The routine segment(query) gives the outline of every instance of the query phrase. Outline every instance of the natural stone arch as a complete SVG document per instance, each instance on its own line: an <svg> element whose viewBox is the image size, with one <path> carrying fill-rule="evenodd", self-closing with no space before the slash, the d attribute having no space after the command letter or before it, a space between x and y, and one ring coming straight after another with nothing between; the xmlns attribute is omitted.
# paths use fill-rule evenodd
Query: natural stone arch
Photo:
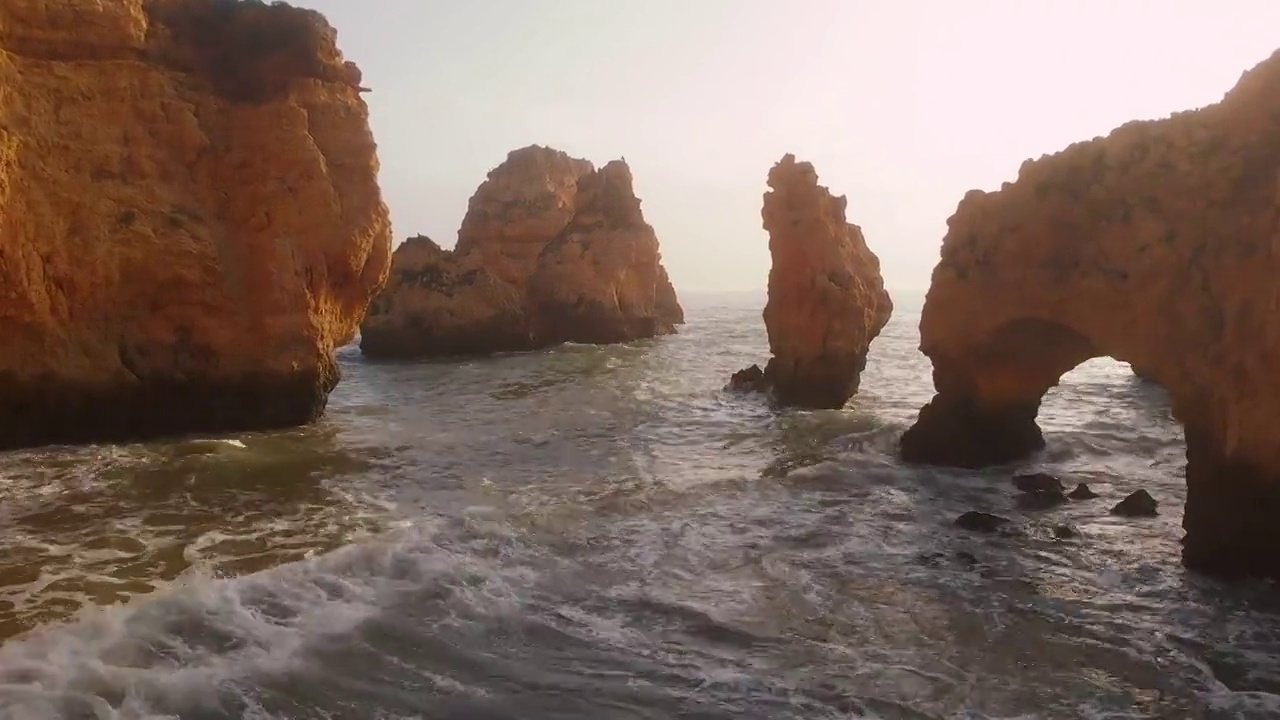
<svg viewBox="0 0 1280 720"><path fill-rule="evenodd" d="M1175 417L1183 424L1187 445L1187 498L1183 562L1198 569L1225 574L1258 574L1280 577L1280 391L1280 266L1280 52L1245 75L1220 103L1160 120L1128 123L1108 135L1023 165L1016 181L993 193L970 191L951 219L921 320L921 350L933 360L936 395L902 439L901 452L907 461L974 467L1015 460L1044 445L1035 418L1042 395L1061 375L1090 357L1109 356L1129 363L1170 392Z"/></svg>

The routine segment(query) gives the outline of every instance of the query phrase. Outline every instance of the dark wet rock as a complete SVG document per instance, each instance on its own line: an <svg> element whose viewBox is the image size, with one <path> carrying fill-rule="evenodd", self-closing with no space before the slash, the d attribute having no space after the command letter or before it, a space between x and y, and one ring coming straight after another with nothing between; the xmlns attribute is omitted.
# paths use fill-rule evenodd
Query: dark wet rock
<svg viewBox="0 0 1280 720"><path fill-rule="evenodd" d="M738 371L731 376L728 387L732 390L746 392L767 392L770 386L764 370L757 363L750 366Z"/></svg>
<svg viewBox="0 0 1280 720"><path fill-rule="evenodd" d="M1045 473L1026 473L1014 476L1012 482L1017 489L1024 493L1055 492L1059 494L1063 493L1065 489L1060 480L1055 476Z"/></svg>
<svg viewBox="0 0 1280 720"><path fill-rule="evenodd" d="M1071 539L1078 538L1080 535L1079 531L1071 525L1067 524L1058 524L1053 529L1053 534L1055 538L1062 539Z"/></svg>
<svg viewBox="0 0 1280 720"><path fill-rule="evenodd" d="M1085 483L1079 483L1074 490L1069 493L1068 497L1073 500L1084 500L1096 498L1100 496L1095 492Z"/></svg>
<svg viewBox="0 0 1280 720"><path fill-rule="evenodd" d="M921 552L916 556L916 560L922 564L935 567L941 564L946 557L946 554L940 551Z"/></svg>
<svg viewBox="0 0 1280 720"><path fill-rule="evenodd" d="M919 553L916 557L917 563L930 567L940 567L950 564L948 560L963 568L970 569L978 564L978 559L972 552L962 550L951 554L941 551L928 551Z"/></svg>
<svg viewBox="0 0 1280 720"><path fill-rule="evenodd" d="M955 525L964 529L981 532L995 532L1006 526L1011 521L1007 518L988 513L977 511L969 511L960 515L955 521Z"/></svg>
<svg viewBox="0 0 1280 720"><path fill-rule="evenodd" d="M1020 509L1029 510L1049 510L1065 503L1067 498L1060 489L1046 489L1033 492L1024 492L1017 497L1016 504Z"/></svg>
<svg viewBox="0 0 1280 720"><path fill-rule="evenodd" d="M1139 489L1128 496L1111 509L1111 514L1126 517L1153 517L1158 515L1158 502L1144 489Z"/></svg>

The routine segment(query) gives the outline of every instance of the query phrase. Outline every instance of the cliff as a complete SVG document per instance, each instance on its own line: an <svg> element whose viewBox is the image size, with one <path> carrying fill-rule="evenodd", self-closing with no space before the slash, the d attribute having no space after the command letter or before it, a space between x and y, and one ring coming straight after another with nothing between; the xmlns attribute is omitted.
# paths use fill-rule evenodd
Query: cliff
<svg viewBox="0 0 1280 720"><path fill-rule="evenodd" d="M332 350L352 338L369 300L385 280L389 259L389 225L376 180L377 158L355 67L341 59L333 30L318 13L281 5L213 0L5 0L0 9L0 339L0 447L286 426L316 419L338 377Z"/></svg>
<svg viewBox="0 0 1280 720"><path fill-rule="evenodd" d="M731 383L735 387L768 390L783 404L803 407L840 409L857 391L871 341L879 334L891 316L892 302L884 287L877 256L869 249L859 226L846 222L847 198L833 196L819 181L813 166L788 154L770 170L762 211L764 229L768 232L772 264L768 281L768 300L763 314L772 357L762 372L755 366L735 375Z"/></svg>
<svg viewBox="0 0 1280 720"><path fill-rule="evenodd" d="M936 395L902 439L901 452L906 460L973 467L1015 460L1045 445L1036 421L1041 396L1065 373L1089 358L1107 356L1126 361L1168 390L1186 434L1188 495L1184 520L1184 561L1192 567L1226 574L1251 573L1279 576L1280 516L1280 404L1276 368L1280 367L1280 297L1280 244L1280 52L1247 73L1220 103L1160 120L1131 122L1107 135L1023 164L1016 181L995 192L970 191L951 218L921 320L921 350L933 360Z"/></svg>
<svg viewBox="0 0 1280 720"><path fill-rule="evenodd" d="M371 357L417 357L530 350L568 342L606 344L670 334L684 317L661 261L657 236L644 219L627 164L614 160L598 170L590 163L549 148L532 146L511 152L505 162L491 172L470 201L454 252L445 251L426 238L408 239L394 254L391 279L374 304L361 330L361 349Z"/></svg>

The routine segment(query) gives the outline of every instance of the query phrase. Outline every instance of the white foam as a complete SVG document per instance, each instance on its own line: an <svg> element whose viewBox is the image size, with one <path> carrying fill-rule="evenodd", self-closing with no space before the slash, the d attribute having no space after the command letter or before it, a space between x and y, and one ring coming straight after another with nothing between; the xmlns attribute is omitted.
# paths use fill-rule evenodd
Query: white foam
<svg viewBox="0 0 1280 720"><path fill-rule="evenodd" d="M489 528L469 525L466 552L455 552L434 543L431 529L421 525L374 542L344 548L317 559L283 566L255 575L221 581L206 574L186 576L164 592L124 606L87 610L75 622L41 628L0 648L0 720L40 720L64 717L71 706L80 716L128 720L157 717L156 710L218 705L218 693L256 678L285 672L296 666L310 644L351 633L398 594L438 584L450 585L454 597L475 612L498 612L510 607L514 594L494 568L476 559L475 543L495 542Z"/></svg>

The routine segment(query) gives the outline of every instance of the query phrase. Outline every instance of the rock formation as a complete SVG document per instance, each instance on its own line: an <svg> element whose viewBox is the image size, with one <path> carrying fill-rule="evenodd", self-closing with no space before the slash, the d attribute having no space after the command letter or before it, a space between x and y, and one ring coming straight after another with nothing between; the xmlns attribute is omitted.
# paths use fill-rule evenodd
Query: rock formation
<svg viewBox="0 0 1280 720"><path fill-rule="evenodd" d="M343 61L332 29L318 13L264 3L207 0L6 0L0 4L0 413L0 447L139 438L170 434L288 426L319 416L338 377L332 350L352 338L369 300L385 280L390 253L388 220L376 180L377 159L355 66Z"/></svg>
<svg viewBox="0 0 1280 720"><path fill-rule="evenodd" d="M869 347L891 316L892 302L884 287L877 256L869 250L860 228L845 219L846 197L833 197L827 188L818 184L818 177L812 165L788 154L770 170L762 214L772 259L764 317L772 356L763 372L754 366L735 374L730 385L745 389L770 389L780 403L802 407L839 409L857 392Z"/></svg>
<svg viewBox="0 0 1280 720"><path fill-rule="evenodd" d="M1183 559L1188 566L1218 573L1280 575L1280 394L1276 391L1280 357L1280 234L1280 56L1279 52L1243 76L1220 103L1160 120L1127 123L1105 137L1072 145L1060 153L1024 163L1016 181L995 192L970 191L951 218L921 320L921 349L932 361L936 394L901 441L902 456L909 461L972 467L1001 463L1023 457L1045 445L1036 418L1041 397L1063 374L1090 357L1107 356L1128 362L1168 390L1187 439L1187 495Z"/></svg>
<svg viewBox="0 0 1280 720"><path fill-rule="evenodd" d="M511 152L505 162L490 173L471 200L454 251L447 251L425 238L410 239L394 252L391 280L372 306L361 331L361 351L372 357L415 357L529 350L569 342L611 344L672 333L684 317L662 264L656 234L644 219L633 189L631 172L624 162L614 161L597 170L590 163L549 148L532 146Z"/></svg>
<svg viewBox="0 0 1280 720"><path fill-rule="evenodd" d="M477 262L460 262L455 251L445 250L424 235L406 240L396 249L386 290L373 300L361 332L361 351L372 357L409 357L439 355L465 355L529 349L535 345L525 308L525 297L512 283L506 282Z"/></svg>

